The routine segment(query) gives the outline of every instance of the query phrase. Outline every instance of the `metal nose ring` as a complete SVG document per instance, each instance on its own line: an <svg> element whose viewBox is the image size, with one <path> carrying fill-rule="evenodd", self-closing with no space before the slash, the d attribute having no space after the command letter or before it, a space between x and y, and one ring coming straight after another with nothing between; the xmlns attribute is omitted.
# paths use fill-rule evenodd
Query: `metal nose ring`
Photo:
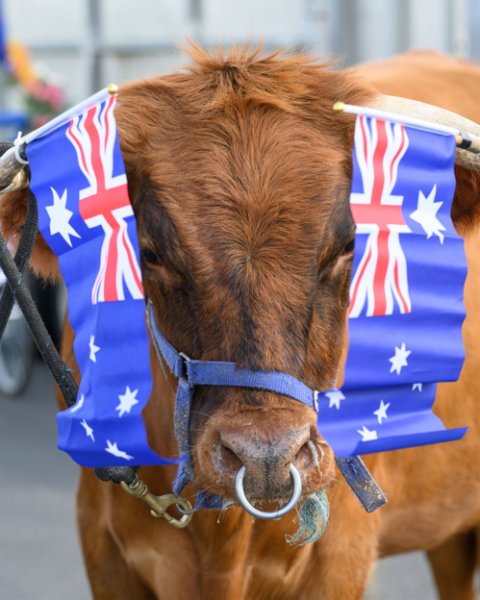
<svg viewBox="0 0 480 600"><path fill-rule="evenodd" d="M302 485L300 475L297 469L291 463L290 468L290 474L293 480L294 490L292 496L287 504L277 511L269 512L261 511L253 507L247 499L244 492L243 486L246 470L244 465L237 474L235 483L235 487L237 498L240 504L249 514L258 519L269 520L279 519L289 513L297 504L300 498L302 491Z"/></svg>

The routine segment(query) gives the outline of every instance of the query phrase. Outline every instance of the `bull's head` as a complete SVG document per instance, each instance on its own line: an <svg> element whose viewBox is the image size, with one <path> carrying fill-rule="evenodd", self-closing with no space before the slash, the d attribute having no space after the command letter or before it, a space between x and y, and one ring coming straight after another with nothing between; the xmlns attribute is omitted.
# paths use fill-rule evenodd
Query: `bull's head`
<svg viewBox="0 0 480 600"><path fill-rule="evenodd" d="M194 48L195 65L184 72L131 84L120 91L116 116L132 201L138 220L144 286L163 332L175 348L195 359L233 362L248 369L289 373L312 389L322 390L334 388L346 350L346 319L355 230L349 206L354 117L334 114L331 107L338 98L352 104L376 104L389 111L393 106L360 83L351 73L333 72L302 57L260 57L243 53L213 58ZM191 427L192 456L198 488L233 499L235 477L243 464L246 468L246 494L261 501L281 499L291 494L290 464L300 471L305 495L326 488L334 477L334 455L317 430L315 412L300 403L277 394L242 388L199 386L195 393ZM174 393L165 383L157 388L146 412L152 447L156 447L153 421L165 419L164 396ZM457 217L470 218L468 203L456 203ZM0 219L14 227L16 222L4 205ZM397 111L409 114L412 105L403 106ZM48 269L44 246L43 271Z"/></svg>
<svg viewBox="0 0 480 600"><path fill-rule="evenodd" d="M331 107L339 94L363 103L369 95L359 86L350 86L344 74L328 72L295 58L279 60L274 58L249 63L246 56L228 61L198 55L200 64L187 74L176 74L123 88L116 114L132 200L138 216L144 285L166 338L178 349L194 359L235 362L238 367L288 373L317 391L334 387L344 343L355 226L349 208L352 135L351 119L337 121ZM301 472L304 494L326 487L334 476L333 454L317 431L315 411L278 394L241 388L199 386L194 397L191 427L192 453L197 487L233 499L235 476L243 464L246 468L245 492L255 498L278 498L291 495L290 464Z"/></svg>

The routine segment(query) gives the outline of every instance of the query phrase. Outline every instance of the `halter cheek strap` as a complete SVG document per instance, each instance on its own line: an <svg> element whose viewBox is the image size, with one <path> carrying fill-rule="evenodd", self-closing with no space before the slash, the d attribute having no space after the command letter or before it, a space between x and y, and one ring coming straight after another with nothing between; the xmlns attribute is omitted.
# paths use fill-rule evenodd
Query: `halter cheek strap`
<svg viewBox="0 0 480 600"><path fill-rule="evenodd" d="M280 394L303 403L318 412L317 391L313 391L297 379L285 373L257 371L243 368L236 368L235 363L227 362L193 360L173 347L163 334L158 324L152 303L148 301L146 311L148 324L159 360L164 359L173 374L178 380L174 417L174 431L181 457L189 457L180 464L176 479L173 486L173 492L180 495L187 483L194 482L193 464L189 452L189 435L192 403L196 385L204 385L251 388ZM387 501L359 457L341 458L336 456L337 464L367 512L371 512ZM196 508L222 508L222 499L215 495L208 495L200 490L197 495Z"/></svg>

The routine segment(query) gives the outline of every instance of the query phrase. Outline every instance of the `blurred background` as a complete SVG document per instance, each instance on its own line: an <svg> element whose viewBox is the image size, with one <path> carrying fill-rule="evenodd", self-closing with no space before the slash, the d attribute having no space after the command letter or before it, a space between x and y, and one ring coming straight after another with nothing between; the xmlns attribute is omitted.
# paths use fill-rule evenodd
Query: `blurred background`
<svg viewBox="0 0 480 600"><path fill-rule="evenodd" d="M17 134L35 128L105 86L170 72L189 59L175 48L187 36L207 46L221 42L226 44L261 39L268 50L283 46L309 49L318 55L341 57L340 67L381 59L412 48L435 50L480 63L480 0L134 0L0 0L0 140L13 140ZM90 596L76 533L74 499L79 468L56 448L55 398L53 381L40 360L36 358L20 313L15 308L0 347L0 477L10 485L0 487L0 600L87 600ZM432 600L436 599L431 573L422 552L380 560L365 600ZM30 276L29 285L54 340L58 344L65 311L65 294L61 287L43 285Z"/></svg>
<svg viewBox="0 0 480 600"><path fill-rule="evenodd" d="M174 47L188 36L207 45L222 42L242 42L250 36L263 39L267 47L275 48L281 45L310 48L319 55L343 55L343 66L384 58L411 48L433 49L460 57L480 59L480 41L479 36L480 0L134 0L3 0L4 29L6 39L15 45L15 60L19 60L19 43L28 51L34 68L40 78L60 86L68 104L76 103L111 82L120 84L125 81L167 72L186 60ZM20 109L23 103L15 86L2 86L3 92L0 101L4 108Z"/></svg>

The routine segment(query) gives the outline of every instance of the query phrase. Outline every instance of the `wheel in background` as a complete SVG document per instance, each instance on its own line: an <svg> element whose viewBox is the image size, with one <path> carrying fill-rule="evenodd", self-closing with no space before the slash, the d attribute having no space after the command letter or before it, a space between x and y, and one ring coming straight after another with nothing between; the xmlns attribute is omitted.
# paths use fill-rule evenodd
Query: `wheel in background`
<svg viewBox="0 0 480 600"><path fill-rule="evenodd" d="M19 394L27 383L31 370L34 353L34 343L22 314L16 303L15 304L0 344L0 392L11 396Z"/></svg>

